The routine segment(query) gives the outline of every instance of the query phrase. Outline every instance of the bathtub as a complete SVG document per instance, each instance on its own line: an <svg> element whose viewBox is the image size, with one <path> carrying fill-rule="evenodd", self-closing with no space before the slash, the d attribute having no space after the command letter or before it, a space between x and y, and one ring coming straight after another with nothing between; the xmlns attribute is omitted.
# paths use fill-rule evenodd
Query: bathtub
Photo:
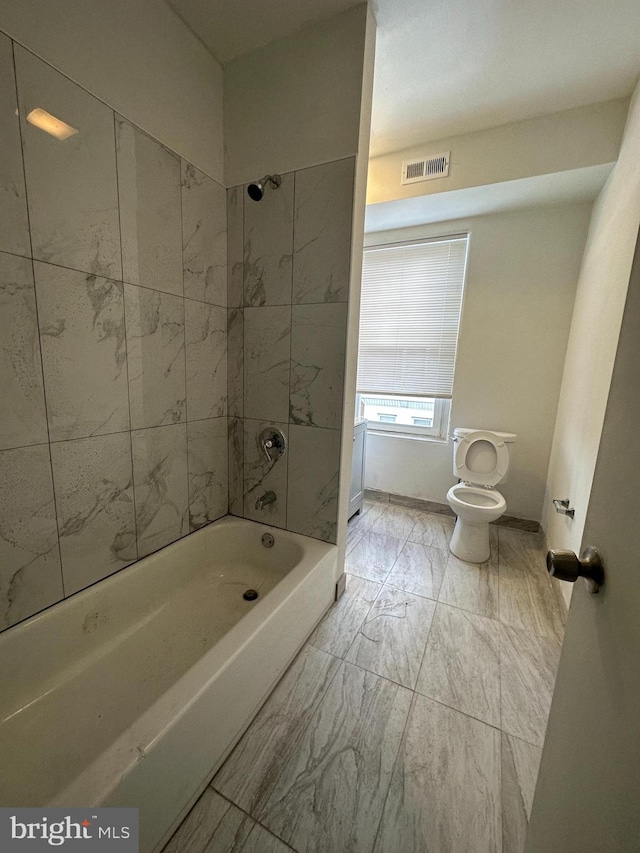
<svg viewBox="0 0 640 853"><path fill-rule="evenodd" d="M131 806L140 808L141 853L159 851L219 767L335 596L337 548L319 541L228 516L196 532L0 635L0 806ZM257 600L248 603L242 595L250 587L260 592ZM261 540L264 532L273 535L274 546L266 549Z"/></svg>

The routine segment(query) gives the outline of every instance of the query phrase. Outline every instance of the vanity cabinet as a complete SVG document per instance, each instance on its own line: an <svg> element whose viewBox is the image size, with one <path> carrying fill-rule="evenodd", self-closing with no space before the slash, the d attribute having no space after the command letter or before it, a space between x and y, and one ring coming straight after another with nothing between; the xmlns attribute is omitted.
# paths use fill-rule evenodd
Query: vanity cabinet
<svg viewBox="0 0 640 853"><path fill-rule="evenodd" d="M364 419L357 422L354 427L352 465L351 473L350 496L348 518L361 511L364 500L365 478L366 450L367 420Z"/></svg>

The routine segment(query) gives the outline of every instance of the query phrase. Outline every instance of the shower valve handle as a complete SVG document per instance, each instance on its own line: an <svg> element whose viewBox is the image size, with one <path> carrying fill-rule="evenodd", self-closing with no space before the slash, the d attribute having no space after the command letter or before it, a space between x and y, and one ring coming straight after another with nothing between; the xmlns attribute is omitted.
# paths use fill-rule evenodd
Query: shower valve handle
<svg viewBox="0 0 640 853"><path fill-rule="evenodd" d="M280 456L286 452L287 446L286 436L278 427L266 427L260 433L258 437L258 443L270 462L274 463Z"/></svg>

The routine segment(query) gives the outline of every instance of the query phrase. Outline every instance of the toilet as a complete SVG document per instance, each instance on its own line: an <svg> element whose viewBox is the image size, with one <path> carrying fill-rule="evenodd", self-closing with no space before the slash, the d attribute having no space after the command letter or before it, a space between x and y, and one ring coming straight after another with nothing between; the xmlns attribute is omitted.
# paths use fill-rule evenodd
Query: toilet
<svg viewBox="0 0 640 853"><path fill-rule="evenodd" d="M454 532L450 544L450 551L457 557L465 562L480 563L488 560L490 555L489 524L502 516L506 509L506 500L494 486L506 479L510 458L510 447L518 437L512 433L456 428L453 433L453 473L461 481L450 488L447 494L447 501L457 516Z"/></svg>

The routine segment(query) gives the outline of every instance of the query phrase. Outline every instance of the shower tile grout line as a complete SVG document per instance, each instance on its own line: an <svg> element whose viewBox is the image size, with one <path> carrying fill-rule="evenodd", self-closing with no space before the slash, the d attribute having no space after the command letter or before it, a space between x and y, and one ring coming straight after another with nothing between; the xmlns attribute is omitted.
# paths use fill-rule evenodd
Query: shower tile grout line
<svg viewBox="0 0 640 853"><path fill-rule="evenodd" d="M241 232L240 237L241 260L240 265L240 307L236 310L241 311L240 315L242 322L242 369L241 373L242 389L241 399L239 407L242 417L235 419L239 422L240 434L240 463L237 467L240 481L235 484L236 502L240 501L242 514L240 518L244 518L244 431L245 419L244 402L246 382L245 367L247 362L245 344L245 321L246 315L244 293L244 273L245 269L244 254L244 242L245 238L244 227L244 184L238 190L239 199ZM229 218L227 214L227 247L229 244ZM227 303L229 300L229 289L227 284ZM228 346L229 340L227 338L227 359L229 355ZM227 505L229 502L229 495L227 491ZM228 436L229 425L227 421L227 434ZM230 376L227 371L227 383ZM227 267L230 261L227 257ZM233 280L233 268L231 275Z"/></svg>
<svg viewBox="0 0 640 853"><path fill-rule="evenodd" d="M284 308L289 307L290 303L294 307L300 307L324 305L349 305L348 300L337 300L328 302L323 301L319 302L291 302L279 302L255 305L252 304L241 306L243 309L258 310L265 308ZM373 498L371 500L379 503L392 504L388 501L381 501ZM393 503L392 505L407 509L410 508L400 504Z"/></svg>
<svg viewBox="0 0 640 853"><path fill-rule="evenodd" d="M187 423L186 420L170 423L156 424L150 426L119 430L104 433L100 432L84 435L80 435L68 438L55 439L49 442L45 441L32 443L33 444L14 446L0 449L0 454L6 450L15 450L41 446L48 444L61 444L76 441L80 441L116 435L139 432L146 430L170 427ZM222 415L211 418L200 418L191 420L188 423L196 423L204 421L222 419L227 416Z"/></svg>
<svg viewBox="0 0 640 853"><path fill-rule="evenodd" d="M69 438L55 439L49 442L44 441L26 445L21 445L0 449L0 453L11 450L25 449L31 447L43 446L47 444L61 444L74 441L78 441L109 436L140 432L144 430L156 429L175 426L188 423L193 424L211 420L225 419L226 415L219 415L212 418L198 418L187 421L186 419L172 423L166 423L132 429L117 430L113 432L101 433L93 433L86 435L80 435Z"/></svg>
<svg viewBox="0 0 640 853"><path fill-rule="evenodd" d="M47 447L48 451L56 535L59 559L62 600L66 598L66 593L60 537L60 526L59 522L51 446L51 433L49 421L49 408L45 378L44 361L36 285L35 264L33 257L33 239L31 223L31 212L29 202L29 192L27 182L24 139L22 124L20 117L20 100L18 82L18 76L14 41L11 39L11 57L14 75L14 84L16 103L18 114L18 127L20 146L21 169L25 191L25 206L29 236L29 244L31 256L29 259L33 283L33 294L35 309L35 315L42 380L42 387L45 421L47 433ZM52 602L46 606L49 606L58 602Z"/></svg>
<svg viewBox="0 0 640 853"><path fill-rule="evenodd" d="M140 558L139 553L137 500L134 467L133 440L133 427L131 415L131 391L129 369L129 356L127 334L127 323L125 290L123 281L122 290L123 313L125 352L127 383L127 397L129 420L129 444L131 463L131 474L133 505L133 516L136 556L136 561ZM118 231L120 250L121 273L124 278L124 255L122 245L122 232L120 186L118 166L118 144L116 120L116 113L112 109L113 127L114 155L116 178L116 188L118 219Z"/></svg>
<svg viewBox="0 0 640 853"><path fill-rule="evenodd" d="M292 171L293 188L292 193L292 221L291 244L291 268L290 291L289 320L289 354L287 408L287 432L289 439L289 448L291 445L291 405L292 383L293 328L294 270L295 242L296 200L296 172ZM285 523L287 530L289 527L289 515L290 511L289 502L289 471L288 460L289 454L286 454L287 458L286 475L286 490Z"/></svg>
<svg viewBox="0 0 640 853"><path fill-rule="evenodd" d="M245 209L244 186L239 191L240 200L241 240L241 296L242 340L242 387L240 428L241 440L240 445L241 463L238 467L240 472L240 483L236 483L236 490L240 496L242 514L244 518L244 485L245 463L244 437L245 425L245 403L246 381L245 369L247 360L246 355L246 311L244 306L245 298L245 260L244 256L245 236Z"/></svg>
<svg viewBox="0 0 640 853"><path fill-rule="evenodd" d="M186 299L184 286L185 274L184 233L184 200L182 163L187 162L180 158L180 236L182 276L181 274L182 298L183 334L184 356L184 376L185 380L184 393L185 415L185 459L187 480L186 485L187 490L186 497L186 516L184 523L186 527L185 535L191 534L191 489L189 459L189 447L188 410L189 412L187 385L188 376L187 363ZM228 326L226 310L224 308L225 349L228 358ZM225 400L228 395L228 365L225 380ZM224 407L225 415L228 407L226 402Z"/></svg>
<svg viewBox="0 0 640 853"><path fill-rule="evenodd" d="M226 309L228 306L223 305L189 296L189 297L139 282L130 281L123 276L117 277L96 273L85 269L81 269L49 260L42 259L31 254L27 255L0 250L5 254L64 270L102 279L108 281L143 289L169 296L185 299L203 305L211 306Z"/></svg>

